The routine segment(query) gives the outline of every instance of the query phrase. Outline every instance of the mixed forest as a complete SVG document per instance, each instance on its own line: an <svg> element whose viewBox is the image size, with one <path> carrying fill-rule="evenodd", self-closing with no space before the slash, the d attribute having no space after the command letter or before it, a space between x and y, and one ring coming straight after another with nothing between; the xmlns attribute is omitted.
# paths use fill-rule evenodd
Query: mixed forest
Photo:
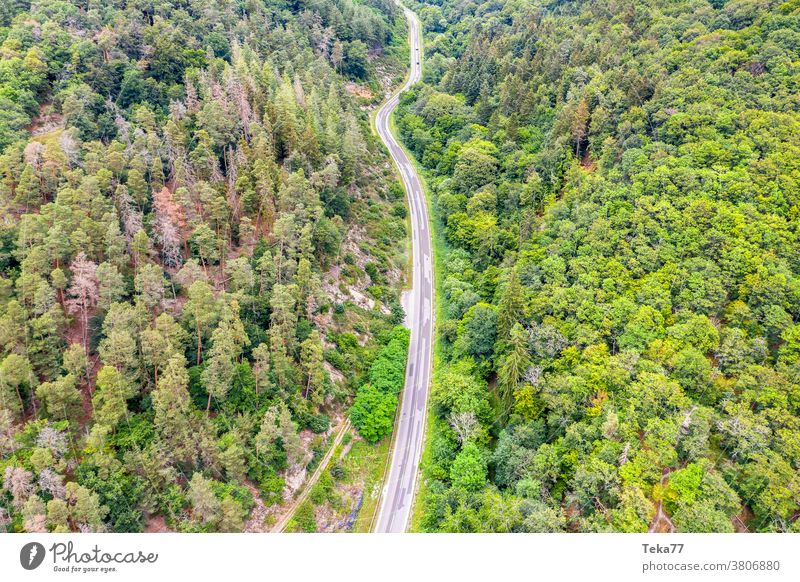
<svg viewBox="0 0 800 582"><path fill-rule="evenodd" d="M416 528L425 531L739 532L800 531L800 92L800 3L795 0L489 1L445 0L412 4L424 23L426 60L423 84L404 96L396 120L401 135L427 175L438 233L439 346L431 400L432 412Z"/></svg>
<svg viewBox="0 0 800 582"><path fill-rule="evenodd" d="M355 425L288 527L304 531L350 530L381 476L385 452L403 380L408 342L399 295L405 275L407 238L404 193L368 123L368 111L403 74L405 22L391 0L9 0L0 5L0 531L265 531L318 466L337 429L348 419ZM424 23L424 81L402 96L395 126L427 178L436 233L438 345L415 529L454 532L767 532L800 531L800 1L750 0L440 0L409 3Z"/></svg>
<svg viewBox="0 0 800 582"><path fill-rule="evenodd" d="M352 421L370 443L389 433L402 380L407 333L396 327L404 317L398 300L405 267L405 205L384 153L370 131L367 109L402 72L403 18L389 0L236 0L4 0L0 6L0 531L263 531L274 518L269 511L287 501L319 462L332 431L347 417L357 391ZM359 480L339 464L324 478L323 494L350 512L349 500L335 492L340 480L357 492ZM316 530L314 512L303 515L302 529Z"/></svg>

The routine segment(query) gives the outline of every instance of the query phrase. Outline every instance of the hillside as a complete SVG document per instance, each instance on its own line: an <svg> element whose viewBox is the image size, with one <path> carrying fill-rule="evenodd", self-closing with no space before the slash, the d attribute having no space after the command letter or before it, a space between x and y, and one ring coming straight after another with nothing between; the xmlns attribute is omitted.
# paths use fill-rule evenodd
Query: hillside
<svg viewBox="0 0 800 582"><path fill-rule="evenodd" d="M0 7L0 482L0 529L15 531L265 531L320 461L380 350L394 338L403 313L398 300L405 267L405 206L385 155L370 130L366 111L400 75L404 23L393 3L384 0L243 1L86 2L82 0L35 2L20 0ZM357 512L364 492L366 464L327 480L342 513ZM313 514L303 527L317 529Z"/></svg>
<svg viewBox="0 0 800 582"><path fill-rule="evenodd" d="M404 99L396 122L407 144L427 171L443 243L439 370L432 391L434 421L429 438L418 528L427 531L798 531L800 510L800 282L799 111L800 3L763 0L714 0L618 2L614 0L473 2L414 4L426 28L426 83Z"/></svg>

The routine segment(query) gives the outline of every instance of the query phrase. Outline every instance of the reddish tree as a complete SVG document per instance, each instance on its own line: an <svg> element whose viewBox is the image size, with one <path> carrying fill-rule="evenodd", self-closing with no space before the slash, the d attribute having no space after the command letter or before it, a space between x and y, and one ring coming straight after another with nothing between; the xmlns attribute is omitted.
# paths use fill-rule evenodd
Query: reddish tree
<svg viewBox="0 0 800 582"><path fill-rule="evenodd" d="M156 218L153 226L157 242L161 248L164 265L168 267L179 267L183 260L182 249L182 237L181 233L185 223L181 209L174 199L170 190L165 186L160 191L154 192L153 197Z"/></svg>
<svg viewBox="0 0 800 582"><path fill-rule="evenodd" d="M72 262L70 267L73 277L68 290L67 308L70 313L81 315L84 349L88 352L88 313L96 307L99 297L99 281L96 274L97 264L87 258L84 252L80 252Z"/></svg>

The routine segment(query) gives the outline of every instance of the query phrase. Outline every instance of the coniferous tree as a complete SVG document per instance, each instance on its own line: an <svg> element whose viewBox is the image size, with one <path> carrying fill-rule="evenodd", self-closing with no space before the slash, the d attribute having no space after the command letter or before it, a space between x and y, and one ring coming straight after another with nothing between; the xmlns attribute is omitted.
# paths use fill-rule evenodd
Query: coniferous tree
<svg viewBox="0 0 800 582"><path fill-rule="evenodd" d="M99 281L97 277L97 265L86 257L85 253L81 251L69 267L72 273L72 281L67 291L68 298L66 302L70 313L76 313L81 317L82 334L84 347L88 352L89 324L89 312L97 305L99 297Z"/></svg>

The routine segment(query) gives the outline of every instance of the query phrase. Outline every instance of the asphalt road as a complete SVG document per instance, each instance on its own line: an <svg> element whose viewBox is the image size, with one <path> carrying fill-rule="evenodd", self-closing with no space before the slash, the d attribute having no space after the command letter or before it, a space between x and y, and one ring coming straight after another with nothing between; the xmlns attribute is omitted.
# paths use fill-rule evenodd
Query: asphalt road
<svg viewBox="0 0 800 582"><path fill-rule="evenodd" d="M406 84L381 107L376 118L377 131L399 169L408 199L412 232L413 264L413 285L407 303L407 323L411 331L408 362L400 413L395 426L394 443L390 468L383 489L375 532L404 532L408 528L416 486L425 428L427 401L429 391L432 359L434 288L431 239L426 200L420 179L413 165L390 131L389 126L390 115L398 104L398 95L421 79L422 50L419 20L412 11L403 8L409 25L411 56L411 71Z"/></svg>

